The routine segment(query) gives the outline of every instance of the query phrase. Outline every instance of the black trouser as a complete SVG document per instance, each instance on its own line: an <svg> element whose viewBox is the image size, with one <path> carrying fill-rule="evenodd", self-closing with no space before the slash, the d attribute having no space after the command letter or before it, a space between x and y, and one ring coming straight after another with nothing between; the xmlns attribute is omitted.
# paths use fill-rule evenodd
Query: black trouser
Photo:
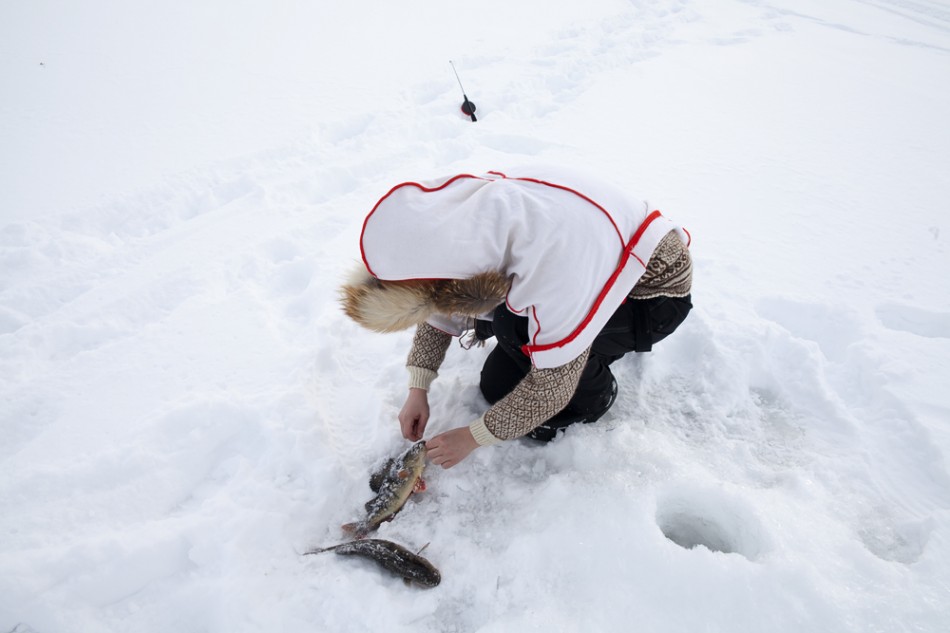
<svg viewBox="0 0 950 633"><path fill-rule="evenodd" d="M690 296L680 298L661 297L643 300L629 299L616 310L593 342L591 352L575 393L566 408L558 417L581 419L587 413L603 413L611 403L615 382L609 366L630 351L649 352L653 345L673 332L684 320L692 307ZM528 341L528 318L512 314L503 303L494 311L491 323L479 322L476 326L476 335L484 339L494 334L498 343L486 360L481 373L480 388L485 398L492 404L509 394L531 369L530 359L520 350Z"/></svg>

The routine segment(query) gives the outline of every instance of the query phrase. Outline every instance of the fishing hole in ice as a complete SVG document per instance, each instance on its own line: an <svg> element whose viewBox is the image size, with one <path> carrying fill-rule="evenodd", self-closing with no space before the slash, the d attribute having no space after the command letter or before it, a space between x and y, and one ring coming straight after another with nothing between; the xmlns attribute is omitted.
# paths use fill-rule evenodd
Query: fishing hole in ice
<svg viewBox="0 0 950 633"><path fill-rule="evenodd" d="M740 555L750 560L757 560L767 549L767 539L761 523L745 500L717 490L703 490L695 488L679 488L662 495L657 499L656 520L658 527L667 539L679 546L689 550L701 546L713 552Z"/></svg>

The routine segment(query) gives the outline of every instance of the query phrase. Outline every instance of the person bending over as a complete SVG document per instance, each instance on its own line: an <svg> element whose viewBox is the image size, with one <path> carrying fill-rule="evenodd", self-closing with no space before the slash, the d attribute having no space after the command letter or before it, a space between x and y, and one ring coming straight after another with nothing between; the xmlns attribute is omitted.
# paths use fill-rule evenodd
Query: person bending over
<svg viewBox="0 0 950 633"><path fill-rule="evenodd" d="M472 423L436 435L426 442L430 461L447 469L459 463L475 449L523 436L547 442L571 424L595 422L614 404L618 388L609 366L629 352L646 352L681 325L691 309L692 266L688 232L654 209L602 179L564 168L540 167L457 175L432 181L400 183L379 200L365 220L360 241L363 263L340 290L344 312L362 326L381 333L416 328L408 358L409 392L398 418L405 439L422 440L429 418L428 389L438 372L453 337L466 335L471 343L497 339L481 370L480 389L491 407Z"/></svg>

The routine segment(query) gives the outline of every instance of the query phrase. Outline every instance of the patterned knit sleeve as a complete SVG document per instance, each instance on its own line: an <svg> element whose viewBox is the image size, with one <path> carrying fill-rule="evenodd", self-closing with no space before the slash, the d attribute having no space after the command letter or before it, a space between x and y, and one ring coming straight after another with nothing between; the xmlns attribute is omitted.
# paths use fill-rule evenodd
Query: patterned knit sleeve
<svg viewBox="0 0 950 633"><path fill-rule="evenodd" d="M419 388L427 390L437 375L438 370L443 362L452 337L426 323L422 323L417 327L406 364L410 377L409 388Z"/></svg>
<svg viewBox="0 0 950 633"><path fill-rule="evenodd" d="M648 261L646 270L629 295L637 299L646 299L660 296L675 297L684 297L691 293L692 273L692 262L689 250L673 230L661 240Z"/></svg>
<svg viewBox="0 0 950 633"><path fill-rule="evenodd" d="M555 368L543 369L532 368L524 379L505 397L496 403L477 421L470 427L479 444L486 445L523 436L536 428L562 410L574 395L590 351L589 347L577 358L564 365Z"/></svg>

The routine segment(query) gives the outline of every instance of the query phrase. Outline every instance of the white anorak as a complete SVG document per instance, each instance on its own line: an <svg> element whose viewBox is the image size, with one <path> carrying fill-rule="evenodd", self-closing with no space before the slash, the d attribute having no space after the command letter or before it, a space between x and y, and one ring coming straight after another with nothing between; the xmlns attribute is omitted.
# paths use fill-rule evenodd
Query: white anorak
<svg viewBox="0 0 950 633"><path fill-rule="evenodd" d="M514 169L477 175L462 174L434 181L401 183L384 195L365 219L361 240L362 257L369 272L381 280L433 279L461 279L489 271L501 271L512 280L506 300L509 311L529 318L529 343L522 348L538 369L558 367L578 357L587 348L645 271L645 266L657 244L672 229L688 244L690 239L685 230L615 186L576 172L547 167ZM428 319L430 324L457 337L467 324L448 315Z"/></svg>

